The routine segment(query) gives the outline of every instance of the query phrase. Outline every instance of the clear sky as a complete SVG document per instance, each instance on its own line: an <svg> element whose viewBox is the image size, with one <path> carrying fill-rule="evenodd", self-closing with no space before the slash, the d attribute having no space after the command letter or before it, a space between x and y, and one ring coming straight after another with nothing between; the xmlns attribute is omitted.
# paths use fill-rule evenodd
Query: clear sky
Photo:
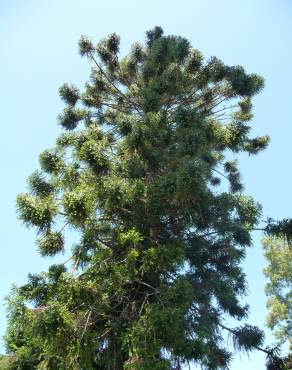
<svg viewBox="0 0 292 370"><path fill-rule="evenodd" d="M291 179L292 137L291 107L292 65L292 2L288 0L146 0L142 1L134 0L52 0L48 1L32 0L2 0L0 4L0 80L1 136L0 155L2 176L0 181L1 207L0 239L1 245L0 274L0 336L5 332L5 322L4 297L8 294L11 284L24 282L28 272L36 272L45 269L51 261L42 259L37 253L34 244L34 231L25 229L17 219L15 211L15 198L18 193L25 191L26 179L38 166L38 155L42 151L53 146L56 137L61 131L56 122L56 117L62 107L57 92L59 86L65 82L72 82L81 86L89 75L89 64L78 55L77 44L80 35L85 34L97 41L111 32L117 32L122 38L122 52L126 52L133 41L143 41L145 31L160 24L168 34L177 34L187 38L208 57L214 54L230 65L241 64L250 72L257 72L266 78L266 88L255 100L254 134L270 134L272 140L268 149L255 157L245 157L240 160L243 177L247 192L263 205L265 215L277 218L292 217ZM250 322L263 328L266 314L264 288L265 281L262 271L265 264L259 240L262 235L254 234L254 248L249 251L245 267L249 283ZM230 370L264 370L264 357L252 352L248 357L244 354L235 357ZM273 340L267 330L267 345Z"/></svg>

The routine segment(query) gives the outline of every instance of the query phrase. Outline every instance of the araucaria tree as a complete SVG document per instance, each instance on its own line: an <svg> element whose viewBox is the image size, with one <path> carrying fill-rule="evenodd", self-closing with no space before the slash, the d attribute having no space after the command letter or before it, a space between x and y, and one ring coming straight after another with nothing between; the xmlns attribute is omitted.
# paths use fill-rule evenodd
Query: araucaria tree
<svg viewBox="0 0 292 370"><path fill-rule="evenodd" d="M229 328L225 320L229 317L239 320L247 318L248 308L239 298L246 292L245 276L240 265L251 242L252 229L262 229L267 235L290 236L292 223L288 219L278 222L268 219L266 224L260 226L261 208L251 197L244 195L236 160L230 159L232 154L244 152L254 155L267 146L268 136L250 138L251 98L263 88L263 79L255 74L247 74L242 66L227 66L214 56L205 62L200 51L192 48L187 40L178 36L164 36L160 26L146 33L146 45L135 43L126 57L118 58L120 38L114 33L94 46L88 38L81 37L79 45L81 55L87 57L92 66L90 78L81 93L75 85L65 84L60 88L60 95L67 105L58 120L64 130L52 150L45 150L40 156L40 170L28 177L29 192L18 196L17 205L20 218L28 226L36 227L38 251L44 256L53 256L65 249L64 230L70 228L79 232L80 240L74 245L69 268L64 264L52 265L46 273L30 275L26 285L16 288L9 299L9 322L6 339L10 362L9 369L160 369L180 369L184 364L193 363L205 369L225 369L232 358L224 340L231 334L235 349L247 351L255 348L266 352L268 369L280 369L282 365L274 349L262 348L263 334L258 328L242 323L237 327Z"/></svg>

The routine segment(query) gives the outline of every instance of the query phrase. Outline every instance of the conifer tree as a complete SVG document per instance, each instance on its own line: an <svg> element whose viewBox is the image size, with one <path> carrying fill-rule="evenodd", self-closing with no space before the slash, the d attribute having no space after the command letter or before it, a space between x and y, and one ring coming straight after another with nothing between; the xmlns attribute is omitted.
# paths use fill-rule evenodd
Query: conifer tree
<svg viewBox="0 0 292 370"><path fill-rule="evenodd" d="M40 168L28 178L28 192L17 196L17 206L20 219L29 227L35 227L37 234L37 247L41 255L52 257L68 248L64 235L65 228L75 229L81 237L73 248L70 262L52 265L47 272L29 275L27 284L15 288L9 298L9 321L6 338L10 369L67 369L158 370L181 369L184 365L193 363L210 370L228 368L232 354L225 341L225 332L232 336L235 350L249 351L256 348L267 353L267 369L281 369L283 365L275 349L263 348L263 331L245 323L249 308L240 300L246 291L246 282L241 263L251 242L252 229L261 229L267 234L289 238L292 233L292 222L288 219L278 222L269 219L261 225L261 206L244 192L235 156L242 151L254 155L266 147L270 138L266 136L251 138L252 97L263 88L263 78L255 74L249 74L240 66L227 66L215 56L207 60L183 38L178 36L164 36L160 26L146 33L146 44L135 43L126 57L119 57L120 38L113 33L94 46L87 37L80 37L79 52L91 62L91 75L82 92L72 84L65 84L58 90L66 105L58 120L64 131L58 138L53 149L45 150L40 156ZM228 316L242 322L231 329L226 323Z"/></svg>

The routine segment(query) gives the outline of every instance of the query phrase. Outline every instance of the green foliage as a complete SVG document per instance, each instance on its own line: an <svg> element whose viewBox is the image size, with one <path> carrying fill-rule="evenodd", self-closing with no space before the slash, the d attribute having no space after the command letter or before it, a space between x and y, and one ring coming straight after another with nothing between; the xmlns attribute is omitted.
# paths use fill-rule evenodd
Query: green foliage
<svg viewBox="0 0 292 370"><path fill-rule="evenodd" d="M58 116L58 119L61 126L68 130L71 130L77 127L78 123L87 116L87 111L85 110L78 109L74 108L70 105L64 109L63 113Z"/></svg>
<svg viewBox="0 0 292 370"><path fill-rule="evenodd" d="M54 200L51 196L44 198L36 197L31 195L25 194L20 194L17 198L17 207L19 211L20 217L26 225L31 226L35 226L42 230L49 229L53 221L53 217L57 214L58 210L57 206Z"/></svg>
<svg viewBox="0 0 292 370"><path fill-rule="evenodd" d="M292 220L286 218L280 221L275 221L272 219L268 219L268 224L265 231L266 231L267 236L270 236L285 239L288 243L291 242L292 238Z"/></svg>
<svg viewBox="0 0 292 370"><path fill-rule="evenodd" d="M3 356L5 355L0 355L0 369L3 370L8 369L11 364L12 364L14 360L14 356L8 356L10 355Z"/></svg>
<svg viewBox="0 0 292 370"><path fill-rule="evenodd" d="M46 231L42 237L42 238L38 240L38 243L40 254L44 256L53 256L57 253L63 250L64 246L64 243L63 238L61 233L59 232Z"/></svg>
<svg viewBox="0 0 292 370"><path fill-rule="evenodd" d="M85 36L81 36L81 37L78 44L79 46L79 51L82 57L83 56L88 56L94 51L94 47L92 43L89 39L89 38Z"/></svg>
<svg viewBox="0 0 292 370"><path fill-rule="evenodd" d="M79 91L77 87L71 84L68 84L66 83L60 87L59 90L60 97L67 103L73 106L75 105L79 97Z"/></svg>
<svg viewBox="0 0 292 370"><path fill-rule="evenodd" d="M235 342L235 346L246 351L250 351L251 350L256 346L261 346L263 343L264 336L263 332L256 327L249 325L245 325L247 326L240 327L235 330L234 340Z"/></svg>
<svg viewBox="0 0 292 370"><path fill-rule="evenodd" d="M285 240L277 238L265 238L262 242L265 256L268 262L268 264L264 271L265 274L268 279L268 282L266 286L266 293L269 297L267 305L269 311L267 319L267 325L273 330L275 330L276 336L282 343L288 339L292 340L292 320L291 322L292 313L292 250L290 245Z"/></svg>
<svg viewBox="0 0 292 370"><path fill-rule="evenodd" d="M43 171L49 174L56 172L62 168L62 162L59 156L55 153L51 151L47 150L44 151L44 152L40 154L39 160L41 168Z"/></svg>
<svg viewBox="0 0 292 370"><path fill-rule="evenodd" d="M28 226L35 226L37 231L37 247L42 256L52 256L65 249L64 230L67 226L78 232L81 238L73 247L69 270L62 264L51 266L47 272L29 275L27 283L13 290L8 300L9 322L6 337L8 357L0 361L8 361L7 369L77 369L146 370L179 369L183 365L194 363L206 369L227 369L232 356L223 339L222 330L228 330L233 334L235 349L248 351L261 345L263 337L259 329L247 325L229 329L221 323L227 316L239 320L246 318L248 310L240 298L246 291L246 280L241 265L247 247L251 245L251 231L259 225L262 207L245 194L234 154L241 152L256 154L268 144L268 137L251 138L248 124L252 117L252 96L261 90L264 80L259 76L246 73L243 67L226 65L215 56L204 62L203 55L184 38L177 36L164 36L161 26L147 32L145 45L135 43L126 57L119 58L119 37L113 33L95 46L83 35L79 43L80 54L93 64L89 80L81 92L74 85L64 84L58 92L66 105L58 120L65 132L61 134L52 150L45 150L40 156L40 170L30 175L28 192L16 198L19 217ZM268 234L290 235L290 219L277 223L270 220L264 230ZM268 356L271 370L279 358L270 350L264 350Z"/></svg>
<svg viewBox="0 0 292 370"><path fill-rule="evenodd" d="M90 189L86 189L81 187L80 188L76 188L72 191L65 193L63 198L62 203L64 210L68 216L68 221L74 225L79 225L83 224L86 219L90 216L92 205L90 194L85 191L90 191Z"/></svg>
<svg viewBox="0 0 292 370"><path fill-rule="evenodd" d="M53 189L52 190L52 185L47 182L45 176L41 173L39 171L35 171L28 179L28 183L30 190L33 195L41 197L45 197L52 193Z"/></svg>
<svg viewBox="0 0 292 370"><path fill-rule="evenodd" d="M292 356L290 353L290 356L289 354L285 360L285 369L288 370L292 370Z"/></svg>

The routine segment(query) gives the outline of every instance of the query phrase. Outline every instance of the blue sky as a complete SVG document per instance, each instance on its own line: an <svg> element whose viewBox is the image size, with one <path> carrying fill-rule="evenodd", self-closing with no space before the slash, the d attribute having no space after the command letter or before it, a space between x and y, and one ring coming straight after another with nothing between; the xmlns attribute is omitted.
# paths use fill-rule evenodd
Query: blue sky
<svg viewBox="0 0 292 370"><path fill-rule="evenodd" d="M25 191L27 177L37 168L39 152L53 146L56 137L61 131L56 122L56 117L62 108L57 92L59 86L65 82L72 82L81 86L89 76L89 64L77 54L77 43L81 34L89 35L95 42L114 30L122 37L122 52L126 52L133 41L143 41L145 31L156 25L161 25L166 33L184 36L207 57L215 55L230 65L241 64L250 72L257 72L265 77L266 85L264 90L255 100L254 134L270 134L272 140L268 149L256 157L240 157L240 164L247 192L263 205L265 215L279 218L292 216L292 200L290 194L292 175L291 169L292 147L291 143L292 129L291 115L292 3L288 0L167 0L156 1L114 0L68 0L32 1L11 0L0 2L0 35L1 55L0 62L1 100L1 138L0 152L2 178L0 182L1 206L0 240L1 244L0 279L0 336L5 332L5 311L2 304L4 297L8 294L11 284L24 282L28 272L36 272L45 269L51 261L42 259L37 253L34 244L34 231L25 229L17 219L15 211L15 198L18 193ZM262 271L265 264L259 242L261 235L254 234L254 248L249 250L245 268L249 283L250 322L263 327L266 314L264 288L265 281ZM231 370L264 370L264 358L260 354L250 353L249 358L245 355L237 356L231 366ZM272 341L272 336L267 332L267 345Z"/></svg>

